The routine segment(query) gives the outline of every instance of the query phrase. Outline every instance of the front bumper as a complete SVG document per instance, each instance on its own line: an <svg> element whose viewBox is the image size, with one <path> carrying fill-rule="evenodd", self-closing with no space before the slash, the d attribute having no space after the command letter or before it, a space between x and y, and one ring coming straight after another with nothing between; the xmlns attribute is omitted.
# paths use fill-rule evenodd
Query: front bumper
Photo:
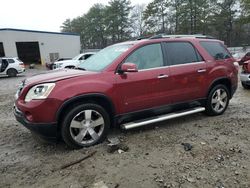
<svg viewBox="0 0 250 188"><path fill-rule="evenodd" d="M244 84L250 85L250 73L242 73L241 72L240 77L241 82L246 83Z"/></svg>
<svg viewBox="0 0 250 188"><path fill-rule="evenodd" d="M16 120L26 127L26 128L44 138L52 141L56 141L58 139L57 128L57 123L33 123L28 121L20 110L15 106L14 107L14 113Z"/></svg>

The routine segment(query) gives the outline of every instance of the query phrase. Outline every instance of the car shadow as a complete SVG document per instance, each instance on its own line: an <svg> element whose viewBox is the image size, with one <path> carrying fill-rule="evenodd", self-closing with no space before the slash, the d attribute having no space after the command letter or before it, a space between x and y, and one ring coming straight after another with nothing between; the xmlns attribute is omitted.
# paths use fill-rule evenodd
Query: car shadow
<svg viewBox="0 0 250 188"><path fill-rule="evenodd" d="M26 75L18 75L15 77L10 77L6 75L0 75L0 79L2 80L7 79L14 79L19 78L26 77Z"/></svg>

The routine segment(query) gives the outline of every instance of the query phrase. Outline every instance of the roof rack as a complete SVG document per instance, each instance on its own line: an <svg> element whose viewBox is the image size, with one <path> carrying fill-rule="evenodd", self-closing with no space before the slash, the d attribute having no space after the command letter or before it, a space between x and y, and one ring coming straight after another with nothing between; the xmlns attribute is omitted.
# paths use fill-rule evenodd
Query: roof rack
<svg viewBox="0 0 250 188"><path fill-rule="evenodd" d="M214 37L207 35L198 34L192 35L172 35L158 34L159 35L155 35L149 38L149 39L153 39L166 38L196 38L211 39L215 39Z"/></svg>

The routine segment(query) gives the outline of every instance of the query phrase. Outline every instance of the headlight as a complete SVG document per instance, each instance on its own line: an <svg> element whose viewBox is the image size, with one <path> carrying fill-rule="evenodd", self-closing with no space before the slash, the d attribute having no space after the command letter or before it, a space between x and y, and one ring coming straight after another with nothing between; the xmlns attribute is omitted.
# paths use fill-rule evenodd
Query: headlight
<svg viewBox="0 0 250 188"><path fill-rule="evenodd" d="M43 84L40 84L32 87L28 92L25 98L25 102L28 102L34 99L46 99L51 92L55 86L55 83L47 83Z"/></svg>

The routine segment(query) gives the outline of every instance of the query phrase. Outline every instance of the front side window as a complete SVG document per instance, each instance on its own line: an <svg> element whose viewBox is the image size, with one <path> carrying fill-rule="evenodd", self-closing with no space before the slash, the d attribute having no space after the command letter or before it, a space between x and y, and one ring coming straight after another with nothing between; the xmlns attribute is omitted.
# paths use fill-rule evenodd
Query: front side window
<svg viewBox="0 0 250 188"><path fill-rule="evenodd" d="M133 63L137 65L139 71L140 70L154 68L160 67L164 66L163 59L161 44L149 44L151 45L147 45L140 48L135 51L130 55L128 57L125 61L125 63Z"/></svg>
<svg viewBox="0 0 250 188"><path fill-rule="evenodd" d="M214 57L215 60L221 60L231 58L231 55L230 54L220 42L215 42L204 41L200 42L201 46L213 57Z"/></svg>
<svg viewBox="0 0 250 188"><path fill-rule="evenodd" d="M199 62L203 60L202 58L194 47L188 42L167 42L166 44L165 42L164 48L166 52L168 59L169 64L174 65L184 64L196 62Z"/></svg>

